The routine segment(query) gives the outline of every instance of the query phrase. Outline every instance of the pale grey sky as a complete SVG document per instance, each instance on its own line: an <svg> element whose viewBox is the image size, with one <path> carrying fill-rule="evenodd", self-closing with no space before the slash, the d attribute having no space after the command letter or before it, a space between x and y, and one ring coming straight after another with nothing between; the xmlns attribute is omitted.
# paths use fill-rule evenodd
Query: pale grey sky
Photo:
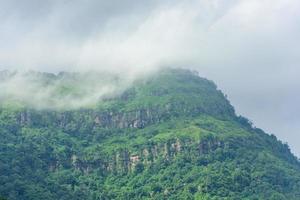
<svg viewBox="0 0 300 200"><path fill-rule="evenodd" d="M0 69L33 69L43 71L55 71L68 70L75 71L94 69L107 69L126 73L131 72L149 71L164 66L184 67L198 70L200 75L215 81L222 90L226 93L238 112L253 121L256 126L276 135L281 140L288 143L296 155L300 156L300 81L298 77L300 72L300 0L204 0L112 0L108 1L100 0L26 0L22 1L12 0L0 0Z"/></svg>

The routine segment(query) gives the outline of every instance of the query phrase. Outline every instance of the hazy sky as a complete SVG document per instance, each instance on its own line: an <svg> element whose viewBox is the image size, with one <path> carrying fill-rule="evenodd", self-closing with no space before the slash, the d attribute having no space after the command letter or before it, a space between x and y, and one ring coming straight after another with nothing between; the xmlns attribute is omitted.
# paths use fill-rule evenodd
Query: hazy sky
<svg viewBox="0 0 300 200"><path fill-rule="evenodd" d="M200 75L215 81L228 97L239 113L252 120L256 126L276 135L284 142L288 142L294 153L300 156L300 79L300 0L294 0L143 0L43 0L0 0L0 69L17 69L22 70L33 69L43 71L58 71L65 70L78 71L94 69L118 71L125 74L148 71L166 66L184 67L198 70Z"/></svg>

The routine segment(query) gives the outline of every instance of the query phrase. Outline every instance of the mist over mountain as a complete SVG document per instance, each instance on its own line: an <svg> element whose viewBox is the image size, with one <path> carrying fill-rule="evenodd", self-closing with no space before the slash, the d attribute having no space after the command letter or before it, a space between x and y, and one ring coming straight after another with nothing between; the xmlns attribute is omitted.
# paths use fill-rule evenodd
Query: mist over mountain
<svg viewBox="0 0 300 200"><path fill-rule="evenodd" d="M102 71L78 72L61 72L56 74L33 71L21 72L23 71L2 71L0 74L0 88L1 92L0 97L0 105L13 105L38 109L75 109L94 106L103 99L112 98L119 95L136 81L137 77L132 77L127 74L121 74ZM146 76L139 74L139 80Z"/></svg>
<svg viewBox="0 0 300 200"><path fill-rule="evenodd" d="M243 200L300 200L300 134L300 80L300 0L141 0L25 0L0 0L0 200L70 200L150 199Z"/></svg>
<svg viewBox="0 0 300 200"><path fill-rule="evenodd" d="M9 105L1 103L0 112L0 196L13 200L58 199L179 199L279 199L298 200L300 196L300 162L290 151L289 147L281 142L273 135L267 134L262 130L253 126L247 118L236 115L234 108L225 96L212 81L199 77L198 73L181 69L165 69L143 78L135 80L129 85L124 85L121 78L111 74L94 74L95 80L85 74L71 73L54 74L34 72L22 74L7 72L2 72L1 79L4 83L21 79L29 83L35 83L33 88L40 87L52 92L47 98L63 100L67 97L81 100L91 92L98 92L94 88L98 89L110 82L117 88L121 86L122 90L113 90L108 93L101 93L92 104L82 104L78 107L68 107L65 101L61 108L54 104L52 108L36 106L28 101L20 101L23 97L10 93ZM35 95L39 96L39 89L36 94L31 93L35 103ZM94 82L102 83L95 87Z"/></svg>

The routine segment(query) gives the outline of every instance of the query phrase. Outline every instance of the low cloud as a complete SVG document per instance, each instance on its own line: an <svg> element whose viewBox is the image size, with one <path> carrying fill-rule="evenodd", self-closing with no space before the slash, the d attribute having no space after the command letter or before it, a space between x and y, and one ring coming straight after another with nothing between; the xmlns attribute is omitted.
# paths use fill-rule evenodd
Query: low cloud
<svg viewBox="0 0 300 200"><path fill-rule="evenodd" d="M21 107L25 105L37 109L67 109L84 108L92 106L104 99L111 98L121 94L131 83L131 81L128 77L124 78L115 74L93 72L85 73L69 73L65 72L57 74L34 72L16 72L4 71L0 73L0 100L2 105L12 106L20 105Z"/></svg>

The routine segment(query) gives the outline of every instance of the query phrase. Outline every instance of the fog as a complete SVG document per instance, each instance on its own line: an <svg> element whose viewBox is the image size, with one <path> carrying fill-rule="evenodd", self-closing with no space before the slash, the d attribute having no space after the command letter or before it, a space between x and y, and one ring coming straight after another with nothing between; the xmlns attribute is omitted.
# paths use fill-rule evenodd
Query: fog
<svg viewBox="0 0 300 200"><path fill-rule="evenodd" d="M300 82L298 78L300 71L300 2L296 0L182 0L165 1L151 0L114 0L110 1L94 0L86 1L50 0L46 1L30 0L25 1L9 0L0 0L0 70L33 70L50 72L69 71L82 72L95 71L121 74L126 84L139 77L165 67L180 67L197 70L201 76L214 80L222 91L226 93L239 114L246 116L257 126L276 135L282 140L289 143L295 153L300 157L300 137L298 133L300 129L300 90ZM23 83L24 88L10 91L16 91L12 95L25 95L32 92L31 86ZM105 86L113 91L119 86ZM51 94L51 88L47 88L47 94ZM15 86L10 82L6 88ZM38 93L40 98L44 98L42 93ZM74 102L75 108L79 102Z"/></svg>
<svg viewBox="0 0 300 200"><path fill-rule="evenodd" d="M83 72L79 73L61 72L57 74L49 73L44 73L33 71L24 72L20 71L13 72L9 71L4 71L0 73L0 100L1 106L16 107L27 107L40 110L67 110L83 108L92 108L103 102L103 100L116 97L122 94L126 89L132 85L134 80L128 76L124 77L117 73L97 72Z"/></svg>

